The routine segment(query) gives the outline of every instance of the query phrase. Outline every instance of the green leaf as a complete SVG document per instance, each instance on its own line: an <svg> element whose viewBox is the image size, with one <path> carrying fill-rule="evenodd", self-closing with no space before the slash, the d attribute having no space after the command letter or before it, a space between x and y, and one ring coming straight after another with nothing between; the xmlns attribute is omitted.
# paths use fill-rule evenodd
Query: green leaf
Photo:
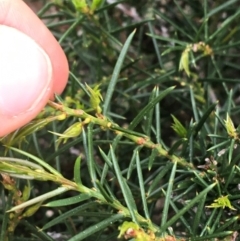
<svg viewBox="0 0 240 241"><path fill-rule="evenodd" d="M175 151L179 149L182 144L184 146L185 145L187 144L188 146L188 140L187 138L183 138L178 140L171 146L171 147L168 151L169 155L173 155L171 154L175 153ZM182 149L183 151L184 147Z"/></svg>
<svg viewBox="0 0 240 241"><path fill-rule="evenodd" d="M42 206L49 207L58 207L67 206L81 202L87 200L91 198L91 196L89 196L89 194L82 193L80 194L79 195L68 198L52 201L45 204Z"/></svg>
<svg viewBox="0 0 240 241"><path fill-rule="evenodd" d="M37 168L30 168L34 166L35 165L20 165L14 162L9 162L4 161L0 162L0 173L7 174L13 177L25 179L34 179L43 181L47 181L49 180L59 182L61 183L61 178L59 178L59 177L49 173L44 170Z"/></svg>
<svg viewBox="0 0 240 241"><path fill-rule="evenodd" d="M173 119L174 123L173 123L172 127L174 130L178 135L179 136L182 138L186 138L187 136L187 131L186 129L174 115L171 115Z"/></svg>
<svg viewBox="0 0 240 241"><path fill-rule="evenodd" d="M194 198L188 203L175 215L161 227L160 226L160 231L163 232L174 223L186 212L198 202L200 201L203 196L211 190L213 189L213 187L218 183L214 183L210 185L201 192Z"/></svg>
<svg viewBox="0 0 240 241"><path fill-rule="evenodd" d="M192 18L188 16L188 13L182 9L181 5L180 7L180 2L179 2L176 0L174 0L174 2L176 5L179 11L184 18L188 24L188 27L189 25L196 34L197 32L197 31L194 21L192 21Z"/></svg>
<svg viewBox="0 0 240 241"><path fill-rule="evenodd" d="M231 168L230 172L227 173L227 178L226 176L225 181L224 190L227 192L229 184L233 181L234 178L237 173L236 172L236 167L234 164Z"/></svg>
<svg viewBox="0 0 240 241"><path fill-rule="evenodd" d="M223 30L227 29L232 22L236 21L236 19L238 19L240 14L240 10L238 9L236 9L235 13L230 15L229 17L224 20L218 28L216 28L216 30L210 37L209 35L208 41L210 41L216 37L218 37L221 33Z"/></svg>
<svg viewBox="0 0 240 241"><path fill-rule="evenodd" d="M22 215L24 217L29 217L35 214L41 206L42 204L42 202L40 202L28 208L27 209Z"/></svg>
<svg viewBox="0 0 240 241"><path fill-rule="evenodd" d="M130 179L132 172L136 167L135 162L136 164L136 155L138 151L143 147L139 146L135 148L133 152L133 154L131 158L131 160L128 166L127 175L127 179Z"/></svg>
<svg viewBox="0 0 240 241"><path fill-rule="evenodd" d="M63 140L63 144L65 144L69 138L73 138L79 136L81 134L82 130L82 122L76 122L67 129L65 130L63 134L58 133L49 131L49 132L58 136L59 136L58 140L57 141L57 146L59 146Z"/></svg>
<svg viewBox="0 0 240 241"><path fill-rule="evenodd" d="M96 186L96 181L97 177L96 170L96 165L97 165L94 159L93 152L94 154L93 145L93 125L94 124L90 123L87 128L88 133L87 131L88 149L87 147L88 154L88 158L87 163L91 180L92 183L95 188Z"/></svg>
<svg viewBox="0 0 240 241"><path fill-rule="evenodd" d="M65 39L69 36L74 29L80 25L80 24L84 19L84 15L80 15L82 16L79 16L71 26L63 33L58 42L60 43L58 44L62 44Z"/></svg>
<svg viewBox="0 0 240 241"><path fill-rule="evenodd" d="M62 214L56 218L47 223L43 226L41 230L44 230L49 228L59 223L63 222L68 218L74 216L79 216L81 212L89 208L96 207L94 206L99 205L98 203L94 202L89 202L82 205L72 209Z"/></svg>
<svg viewBox="0 0 240 241"><path fill-rule="evenodd" d="M196 214L194 218L193 225L192 230L193 228L193 235L196 236L197 230L199 228L200 222L201 217L203 212L204 212L204 206L206 198L206 194L205 197L204 195L200 201L199 201Z"/></svg>
<svg viewBox="0 0 240 241"><path fill-rule="evenodd" d="M26 156L35 161L40 165L45 168L53 174L59 177L63 177L62 174L57 171L47 163L45 162L39 158L29 153L18 149L13 147L7 147L10 149L21 154Z"/></svg>
<svg viewBox="0 0 240 241"><path fill-rule="evenodd" d="M90 105L92 109L96 111L97 114L99 114L103 111L102 110L100 106L100 104L102 100L102 98L99 87L101 85L96 85L93 89L89 86L86 83L87 90L89 91L90 95Z"/></svg>
<svg viewBox="0 0 240 241"><path fill-rule="evenodd" d="M144 126L144 131L146 134L146 135L150 137L151 130L152 126L153 118L154 109L152 108L148 113L146 116L146 124ZM159 87L155 87L152 92L149 99L149 102L153 102L152 101L156 96L156 92L158 92L157 89Z"/></svg>
<svg viewBox="0 0 240 241"><path fill-rule="evenodd" d="M37 241L41 240L42 241L56 241L56 240L52 238L46 233L40 230L39 229L33 222L29 222L25 219L21 220L21 225L23 225L33 237L34 236L38 238L35 240L35 239L33 240L32 237L26 240L21 237L20 236L18 240L16 236L14 237L14 241Z"/></svg>
<svg viewBox="0 0 240 241"><path fill-rule="evenodd" d="M81 156L80 156L76 159L74 167L74 180L78 186L81 186L82 185L81 176Z"/></svg>
<svg viewBox="0 0 240 241"><path fill-rule="evenodd" d="M103 185L98 181L100 180L96 180L96 185L98 189L103 196L107 202L112 203L113 203L113 199L112 199L104 188Z"/></svg>
<svg viewBox="0 0 240 241"><path fill-rule="evenodd" d="M10 195L8 195L8 198L5 203L5 196L3 193L1 196L2 201L3 199L3 204L2 209L3 213L3 217L1 217L1 225L0 240L5 240L8 234L8 226L11 221L10 216L10 214L6 211L12 206L13 198L13 194L10 193Z"/></svg>
<svg viewBox="0 0 240 241"><path fill-rule="evenodd" d="M178 219L180 219L183 225L184 227L185 225L186 231L187 229L189 233L192 233L191 228L191 226L184 216L182 216ZM174 201L176 201L176 199L174 200L173 201L170 197L169 202L169 203L174 211L176 212L174 213L178 213L179 211L178 207L176 206ZM164 192L165 197L167 196L166 192L162 189L163 194Z"/></svg>
<svg viewBox="0 0 240 241"><path fill-rule="evenodd" d="M141 195L143 206L144 213L146 218L149 220L150 220L150 218L147 202L145 189L144 185L144 181L142 171L143 171L142 168L139 155L139 152L137 152L136 157L136 162L138 178L139 184Z"/></svg>
<svg viewBox="0 0 240 241"><path fill-rule="evenodd" d="M168 88L160 93L160 94L145 106L138 114L130 124L128 128L129 130L133 130L140 122L144 117L144 116L148 114L155 105L162 99L172 91L175 87L170 87Z"/></svg>
<svg viewBox="0 0 240 241"><path fill-rule="evenodd" d="M126 41L122 49L116 64L113 72L112 77L108 86L103 107L103 115L106 116L107 112L109 109L109 105L115 88L122 65L126 55L129 47L136 31L135 29L129 36Z"/></svg>
<svg viewBox="0 0 240 241"><path fill-rule="evenodd" d="M44 194L30 200L20 204L14 207L7 211L10 212L16 211L27 207L28 207L37 203L42 202L50 198L54 197L63 193L70 190L69 189L68 187L59 187L57 189Z"/></svg>
<svg viewBox="0 0 240 241"><path fill-rule="evenodd" d="M105 154L103 150L99 147L99 150L102 157L106 163L111 169L112 167L113 166L111 161L109 157Z"/></svg>
<svg viewBox="0 0 240 241"><path fill-rule="evenodd" d="M228 113L227 116L227 117L225 121L225 125L228 135L232 138L237 139L237 133L233 123Z"/></svg>
<svg viewBox="0 0 240 241"><path fill-rule="evenodd" d="M89 12L89 8L86 2L86 0L72 0L73 5L75 6L76 10L82 13L87 13Z"/></svg>
<svg viewBox="0 0 240 241"><path fill-rule="evenodd" d="M20 146L21 146L22 142L25 141L27 136L40 130L44 128L46 125L55 120L59 120L59 118L63 118L67 116L63 115L59 115L61 116L50 117L43 119L38 120L34 120L27 124L21 128L7 135L0 139L3 144L7 146L13 146L17 144Z"/></svg>
<svg viewBox="0 0 240 241"><path fill-rule="evenodd" d="M113 164L117 178L118 181L123 195L128 208L131 215L132 219L135 223L138 223L137 220L136 216L137 210L136 204L134 200L133 195L128 185L127 184L126 179L122 176L120 168L114 152L112 148L113 147L110 147L110 151Z"/></svg>
<svg viewBox="0 0 240 241"><path fill-rule="evenodd" d="M177 162L175 162L172 167L171 173L168 183L167 194L166 192L164 206L162 214L161 227L165 225L167 221L168 217L168 212L169 208L170 200L172 196L172 193L173 187L176 171L177 166Z"/></svg>
<svg viewBox="0 0 240 241"><path fill-rule="evenodd" d="M157 57L159 66L162 70L164 68L163 66L162 59L159 46L155 38L152 38L152 40ZM148 27L150 31L150 32L153 36L155 34L154 30L154 26L153 26L152 22L149 21L148 23Z"/></svg>
<svg viewBox="0 0 240 241"><path fill-rule="evenodd" d="M103 0L92 0L92 2L90 8L93 12L94 11L98 8L100 7L100 6L103 2Z"/></svg>
<svg viewBox="0 0 240 241"><path fill-rule="evenodd" d="M181 50L182 49L184 48L182 47L187 45L187 42L179 40L175 38L163 37L163 36L151 34L147 33L146 35L151 37L157 39L168 42L175 44L178 44L182 46Z"/></svg>
<svg viewBox="0 0 240 241"><path fill-rule="evenodd" d="M27 181L27 185L25 185L23 190L22 193L22 199L23 201L27 201L29 199L31 192L31 188L30 183L31 182Z"/></svg>
<svg viewBox="0 0 240 241"><path fill-rule="evenodd" d="M239 220L239 217L237 216L230 218L224 221L226 222L216 230L215 233L219 233L221 230L221 232L225 230L231 225L238 220Z"/></svg>
<svg viewBox="0 0 240 241"><path fill-rule="evenodd" d="M167 22L177 31L181 32L183 36L188 37L191 41L191 42L193 41L193 37L194 35L187 34L189 33L185 31L185 28L184 28L180 25L177 24L168 17L169 16L165 14L160 11L159 11L156 9L152 10L158 15L161 17L159 18L161 18Z"/></svg>
<svg viewBox="0 0 240 241"><path fill-rule="evenodd" d="M22 165L23 166L31 168L31 169L44 170L40 165L33 163L30 161L17 158L7 157L0 157L0 161L1 163L6 162L12 163L13 165L18 164Z"/></svg>
<svg viewBox="0 0 240 241"><path fill-rule="evenodd" d="M186 48L182 53L180 60L179 67L179 71L180 71L184 70L186 73L188 77L190 77L190 73L191 75L189 68L189 50L190 52L189 48Z"/></svg>
<svg viewBox="0 0 240 241"><path fill-rule="evenodd" d="M110 217L94 225L89 227L68 240L69 241L80 241L99 231L103 230L111 224L120 220L125 216L121 214L115 214Z"/></svg>
<svg viewBox="0 0 240 241"><path fill-rule="evenodd" d="M230 146L231 142L231 140L227 140L222 142L221 142L209 148L207 151L211 151L221 147L222 147L224 148L221 150L226 150L224 147L229 146Z"/></svg>
<svg viewBox="0 0 240 241"><path fill-rule="evenodd" d="M209 107L204 113L200 120L199 119L197 125L193 128L194 132L194 136L196 136L206 121L207 119L216 107L216 105L219 103L217 102L214 103L210 106Z"/></svg>
<svg viewBox="0 0 240 241"><path fill-rule="evenodd" d="M229 147L228 162L230 165L233 156L233 152L235 148L236 143L235 145L236 140L235 139L231 139L231 143Z"/></svg>
<svg viewBox="0 0 240 241"><path fill-rule="evenodd" d="M210 10L207 15L206 18L208 18L212 16L221 11L223 11L227 9L227 7L231 7L235 2L238 2L238 0L229 0L225 2L224 2L221 4L216 5L216 7Z"/></svg>
<svg viewBox="0 0 240 241"><path fill-rule="evenodd" d="M232 241L232 237L233 231L224 231L224 232L209 234L211 235L205 235L201 237L196 237L195 236L194 241L202 241L211 240L219 238L227 237L226 239L222 239L220 240Z"/></svg>
<svg viewBox="0 0 240 241"><path fill-rule="evenodd" d="M149 187L148 191L147 192L147 196L150 196L156 187L157 186L159 186L159 182L161 182L161 180L169 171L172 167L173 163L171 162L167 162L162 168L160 172L158 174L154 179Z"/></svg>
<svg viewBox="0 0 240 241"><path fill-rule="evenodd" d="M228 195L224 196L222 196L217 199L215 199L213 203L210 205L205 207L212 208L221 208L225 209L223 208L227 207L232 210L236 210L231 204L228 198Z"/></svg>
<svg viewBox="0 0 240 241"><path fill-rule="evenodd" d="M149 158L148 166L148 170L151 170L155 159L159 153L158 154L158 150L156 149L157 148L153 149Z"/></svg>

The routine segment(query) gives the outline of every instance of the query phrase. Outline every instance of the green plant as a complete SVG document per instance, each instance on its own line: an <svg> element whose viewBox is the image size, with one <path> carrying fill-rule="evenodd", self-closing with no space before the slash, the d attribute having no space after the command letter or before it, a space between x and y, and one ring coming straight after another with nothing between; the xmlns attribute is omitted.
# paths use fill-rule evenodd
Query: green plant
<svg viewBox="0 0 240 241"><path fill-rule="evenodd" d="M3 203L1 240L55 240L49 231L60 233L64 240L106 240L129 239L138 241L203 240L237 240L239 219L238 186L240 179L239 150L238 103L239 86L237 77L240 69L237 63L239 56L235 54L239 47L239 22L240 10L236 0L224 1L161 1L129 1L129 6L136 10L135 16L122 1L110 4L106 1L53 1L46 3L38 15L48 21L47 25L58 38L68 57L71 68L69 83L62 96L56 96L56 101L50 101L45 109L35 120L13 133L1 139L3 145L0 166L3 188L2 197ZM46 217L45 208L55 210L51 218ZM22 235L20 227L28 231L28 235ZM53 6L58 13L47 12ZM38 221L37 214L42 220Z"/></svg>

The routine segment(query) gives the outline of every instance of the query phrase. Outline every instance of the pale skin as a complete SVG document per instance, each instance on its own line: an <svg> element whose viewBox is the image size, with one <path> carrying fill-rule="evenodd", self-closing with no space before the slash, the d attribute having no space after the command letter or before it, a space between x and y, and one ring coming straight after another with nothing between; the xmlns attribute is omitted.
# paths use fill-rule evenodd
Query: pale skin
<svg viewBox="0 0 240 241"><path fill-rule="evenodd" d="M8 134L26 124L36 117L39 112L44 108L50 98L53 98L54 93L60 94L64 89L66 85L69 71L66 56L55 38L42 22L22 0L0 0L0 137Z"/></svg>

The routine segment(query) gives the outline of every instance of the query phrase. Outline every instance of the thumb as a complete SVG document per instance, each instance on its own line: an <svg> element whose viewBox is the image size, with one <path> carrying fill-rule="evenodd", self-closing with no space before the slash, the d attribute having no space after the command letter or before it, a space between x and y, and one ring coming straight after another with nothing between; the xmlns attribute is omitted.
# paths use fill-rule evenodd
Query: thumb
<svg viewBox="0 0 240 241"><path fill-rule="evenodd" d="M25 124L35 117L42 109L50 97L53 83L52 78L52 68L50 59L42 48L33 40L25 34L14 28L6 26L0 25L0 74L0 137L16 129Z"/></svg>

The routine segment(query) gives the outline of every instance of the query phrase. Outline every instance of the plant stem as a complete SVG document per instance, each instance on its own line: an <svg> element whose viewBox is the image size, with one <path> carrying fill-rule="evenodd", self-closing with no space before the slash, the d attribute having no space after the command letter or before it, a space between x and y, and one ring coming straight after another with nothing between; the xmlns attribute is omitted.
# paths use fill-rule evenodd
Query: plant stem
<svg viewBox="0 0 240 241"><path fill-rule="evenodd" d="M192 170L196 169L195 168L192 164L193 163L189 163L184 159L175 155L171 155L159 144L155 144L155 143L151 141L149 137L143 134L135 132L130 132L126 129L120 127L115 123L109 121L106 117L102 116L95 117L89 114L82 110L78 109L78 110L63 106L62 104L54 103L56 102L49 101L48 103L51 107L64 113L68 116L73 116L78 117L85 120L86 123L91 122L100 126L106 129L113 130L116 134L120 134L131 140L137 144L152 149L156 149L158 153L158 155L163 156L172 161L172 162L176 162L181 165Z"/></svg>

